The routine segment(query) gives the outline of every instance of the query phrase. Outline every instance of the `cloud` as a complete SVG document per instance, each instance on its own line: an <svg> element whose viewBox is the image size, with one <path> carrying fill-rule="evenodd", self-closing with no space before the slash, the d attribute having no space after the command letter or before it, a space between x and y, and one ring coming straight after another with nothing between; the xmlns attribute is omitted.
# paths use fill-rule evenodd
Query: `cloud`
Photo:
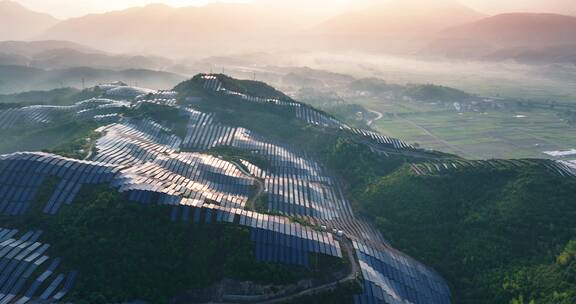
<svg viewBox="0 0 576 304"><path fill-rule="evenodd" d="M520 12L542 12L549 13L572 14L576 14L575 0L498 0L461 0L461 2L482 11L489 13Z"/></svg>

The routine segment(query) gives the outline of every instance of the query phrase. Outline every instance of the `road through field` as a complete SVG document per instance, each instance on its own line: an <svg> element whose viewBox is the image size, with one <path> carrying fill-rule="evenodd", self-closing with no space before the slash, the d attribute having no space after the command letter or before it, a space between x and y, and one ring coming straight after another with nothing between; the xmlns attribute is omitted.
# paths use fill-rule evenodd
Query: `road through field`
<svg viewBox="0 0 576 304"><path fill-rule="evenodd" d="M379 120L383 117L383 114L380 112L374 110L368 109L367 109L368 111L377 115L377 117L368 121L367 124L369 126L374 125L372 124Z"/></svg>

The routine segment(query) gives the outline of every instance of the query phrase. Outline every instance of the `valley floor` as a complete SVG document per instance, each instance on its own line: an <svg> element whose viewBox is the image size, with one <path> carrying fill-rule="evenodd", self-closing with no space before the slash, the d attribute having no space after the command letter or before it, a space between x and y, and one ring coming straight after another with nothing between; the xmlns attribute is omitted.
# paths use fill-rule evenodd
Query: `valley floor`
<svg viewBox="0 0 576 304"><path fill-rule="evenodd" d="M520 158L553 158L543 152L552 151L563 151L572 149L576 147L576 127L568 124L556 112L543 110L525 111L516 111L458 112L452 109L444 109L440 106L401 104L359 100L358 103L364 105L368 108L384 113L383 117L372 125L374 129L410 143L417 143L423 148L440 151L474 159L480 159L503 158L507 159Z"/></svg>

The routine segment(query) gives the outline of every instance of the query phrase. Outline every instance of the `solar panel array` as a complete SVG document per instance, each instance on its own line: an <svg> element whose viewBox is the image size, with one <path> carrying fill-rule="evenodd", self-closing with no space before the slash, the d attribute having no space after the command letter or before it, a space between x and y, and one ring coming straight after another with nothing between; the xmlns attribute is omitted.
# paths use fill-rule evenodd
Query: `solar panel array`
<svg viewBox="0 0 576 304"><path fill-rule="evenodd" d="M514 168L521 168L529 166L542 166L554 173L565 177L576 176L576 166L570 162L560 161L529 159L510 159L476 160L454 159L447 159L445 160L440 160L430 161L423 163L415 164L411 164L411 168L414 173L420 176L438 174L460 169L481 168L493 169Z"/></svg>
<svg viewBox="0 0 576 304"><path fill-rule="evenodd" d="M217 202L220 206L243 209L250 195L251 187L254 183L254 179L245 175L233 164L212 156L194 153L180 153L167 156L161 155L153 161L131 167L122 171L121 175L114 181L114 186L119 188L122 192L135 190L161 193L202 202L206 200Z"/></svg>
<svg viewBox="0 0 576 304"><path fill-rule="evenodd" d="M111 97L132 99L149 94L153 94L157 92L157 91L145 88L136 87L123 85L117 85L111 84L106 86L104 85L100 85L99 88L104 90L106 95Z"/></svg>
<svg viewBox="0 0 576 304"><path fill-rule="evenodd" d="M115 178L111 185L123 192L127 192L130 200L142 203L157 203L163 205L172 205L171 217L174 221L180 219L198 223L227 222L240 224L252 228L251 234L256 246L257 258L262 261L270 261L308 265L308 254L315 253L342 256L340 247L330 234L313 230L294 223L288 223L285 219L247 211L246 204L255 182L254 178L245 174L234 164L209 155L186 152L177 152L178 142L163 136L164 132L158 132L161 126L148 122L135 123L124 122L100 129L107 134L98 141L96 161L127 165ZM247 162L249 168L262 174L262 170ZM284 246L287 254L281 254L280 246ZM193 133L200 133L195 129L191 129ZM191 111L191 115L199 113ZM129 148L124 148L128 142Z"/></svg>
<svg viewBox="0 0 576 304"><path fill-rule="evenodd" d="M38 301L45 303L51 303L60 301L71 289L75 282L77 275L74 271L65 274L57 271L60 262L60 258L50 258L47 254L50 245L40 242L41 231L31 231L20 235L17 230L0 228L0 304L23 304Z"/></svg>
<svg viewBox="0 0 576 304"><path fill-rule="evenodd" d="M561 175L564 176L576 177L576 164L575 162L565 161L556 161L551 164L549 164L550 167Z"/></svg>
<svg viewBox="0 0 576 304"><path fill-rule="evenodd" d="M305 104L290 100L283 100L272 98L264 98L253 96L230 90L225 87L217 76L213 75L204 75L202 78L204 88L224 95L237 97L245 101L264 104L272 104L287 107L294 109L297 118L309 124L327 128L339 129L369 141L373 144L396 149L412 150L415 149L412 145L405 143L398 139L388 137L376 132L364 129L353 128L333 117L312 107Z"/></svg>
<svg viewBox="0 0 576 304"><path fill-rule="evenodd" d="M70 159L51 154L37 152L35 153L16 153L0 156L0 214L7 215L16 215L23 214L31 205L43 182L50 177L59 179L59 183L42 210L46 213L55 214L63 204L70 204L78 193L82 185L104 183L111 182L114 176L120 168L107 164Z"/></svg>
<svg viewBox="0 0 576 304"><path fill-rule="evenodd" d="M355 216L349 203L337 182L317 163L297 148L267 139L249 130L230 126L217 122L213 116L190 108L180 108L181 112L189 117L187 136L181 140L168 129L149 119L122 119L118 122L99 129L104 134L96 143L96 152L91 161L79 161L43 153L18 153L0 156L0 195L1 212L8 214L20 214L28 208L43 182L50 177L59 178L58 185L42 210L53 215L65 204L70 204L83 184L108 183L120 191L125 192L130 200L146 204L158 204L170 206L172 220L199 223L211 223L226 222L250 228L257 260L308 266L311 253L342 257L342 250L333 233L313 227L326 226L330 229L342 230L354 241L356 254L360 260L364 285L363 293L355 297L355 303L450 303L450 293L444 281L430 269L391 248L379 231L367 222ZM394 143L369 131L356 131L328 116L296 102L252 97L233 92L225 91L228 95L235 95L252 102L269 103L297 108L297 115L308 123L351 131L375 141L379 140L392 147ZM261 168L245 160L237 164L199 153L220 146L227 146L244 150L264 159L269 166ZM280 215L271 215L252 211L248 203L257 183L263 183L263 194L267 199L268 211ZM143 103L150 102L170 106L175 105L157 92L141 98ZM207 78L206 87L222 91L220 82ZM312 227L292 222L285 216L295 216L305 219ZM54 290L65 280L61 275L54 279L60 278ZM395 144L399 149L404 148L399 142ZM45 296L45 292L30 297ZM81 113L92 112L89 107ZM114 108L109 104L103 108Z"/></svg>
<svg viewBox="0 0 576 304"><path fill-rule="evenodd" d="M260 261L273 262L309 266L309 254L323 254L331 256L342 257L342 253L339 243L334 240L332 234L316 231L312 229L296 223L290 223L285 217L272 216L261 214L245 212L240 219L240 224L245 225L252 228L251 233L251 238L256 244L256 259Z"/></svg>
<svg viewBox="0 0 576 304"><path fill-rule="evenodd" d="M16 108L0 111L0 129L8 129L21 126L33 126L49 124L57 120L61 120L63 116L67 116L78 119L92 119L96 116L113 114L118 113L120 108L129 106L130 104L126 102L107 99L93 99L79 102L70 106L35 105L20 108Z"/></svg>
<svg viewBox="0 0 576 304"><path fill-rule="evenodd" d="M168 106L176 106L177 102L177 92L165 90L157 91L156 92L140 96L136 100L136 108L137 108L144 104L152 104Z"/></svg>
<svg viewBox="0 0 576 304"><path fill-rule="evenodd" d="M228 146L248 151L266 160L270 165L267 169L248 167L250 172L264 180L264 191L268 198L268 210L287 216L298 216L306 219L314 225L324 225L331 229L342 230L359 244L355 249L358 256L364 257L361 264L365 284L362 295L355 296L355 303L400 303L405 300L414 303L450 303L450 292L442 278L418 262L390 248L382 235L367 222L357 218L353 213L351 206L344 196L337 182L323 171L320 165L295 148L268 140L252 131L241 128L232 128L218 122L211 116L188 108L190 119L188 134L183 144L187 149L202 151L218 146ZM257 243L258 258L264 260L279 253L282 249L273 244L263 247ZM392 263L384 257L393 257L393 261L401 260L403 267L400 272L390 273L384 265ZM253 231L253 239L258 240L259 234ZM292 261L290 256L282 261ZM398 267L396 263L389 267Z"/></svg>
<svg viewBox="0 0 576 304"><path fill-rule="evenodd" d="M354 303L450 303L450 291L440 276L433 271L416 262L410 258L390 248L380 249L376 249L377 246L369 246L366 242L354 241L353 244L360 263L364 280L363 284L364 294L354 296Z"/></svg>
<svg viewBox="0 0 576 304"><path fill-rule="evenodd" d="M153 121L148 119L142 120L129 120L97 129L106 134L98 139L96 145L97 153L93 160L112 164L127 165L146 162L155 159L158 155L174 153L180 145L181 141L178 137L170 133L170 130Z"/></svg>
<svg viewBox="0 0 576 304"><path fill-rule="evenodd" d="M292 222L285 217L264 214L229 205L217 204L213 201L202 200L194 198L184 198L161 194L159 200L159 204L172 206L171 216L172 220L199 223L217 223L222 222L231 223L250 228L251 234L251 240L256 244L255 252L257 261L282 263L296 265L309 266L309 258L311 254L323 254L342 258L342 252L339 244L330 233L315 230L297 223ZM143 200L144 196L137 197L142 193L131 192L132 199L150 203L152 202Z"/></svg>
<svg viewBox="0 0 576 304"><path fill-rule="evenodd" d="M232 140L235 136L238 129L220 124L214 121L213 115L200 112L188 108L183 110L183 114L188 115L190 118L187 128L187 134L182 143L182 148L190 150L208 150L217 146L223 146L230 145Z"/></svg>

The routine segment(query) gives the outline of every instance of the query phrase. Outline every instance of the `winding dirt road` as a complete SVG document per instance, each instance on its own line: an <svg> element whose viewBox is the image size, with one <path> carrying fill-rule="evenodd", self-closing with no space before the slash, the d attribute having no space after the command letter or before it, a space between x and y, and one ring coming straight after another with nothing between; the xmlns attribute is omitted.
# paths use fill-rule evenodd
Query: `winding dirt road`
<svg viewBox="0 0 576 304"><path fill-rule="evenodd" d="M340 285L352 282L358 279L360 275L361 269L359 264L355 257L355 252L351 241L345 237L341 237L339 242L342 250L346 257L348 258L350 267L348 274L343 278L324 284L307 289L291 294L273 298L258 301L250 300L248 296L245 301L212 302L206 304L244 304L248 303L263 304L275 304L287 302L295 300L301 297L319 294L337 289ZM241 172L255 179L256 181L257 189L256 193L247 203L247 208L253 208L254 202L264 193L264 187L263 183L249 172L246 171L243 166L240 165L233 161L231 161Z"/></svg>
<svg viewBox="0 0 576 304"><path fill-rule="evenodd" d="M375 122L383 118L383 114L380 112L374 110L368 109L367 109L368 111L377 115L377 117L368 121L367 124L368 126L372 126Z"/></svg>

